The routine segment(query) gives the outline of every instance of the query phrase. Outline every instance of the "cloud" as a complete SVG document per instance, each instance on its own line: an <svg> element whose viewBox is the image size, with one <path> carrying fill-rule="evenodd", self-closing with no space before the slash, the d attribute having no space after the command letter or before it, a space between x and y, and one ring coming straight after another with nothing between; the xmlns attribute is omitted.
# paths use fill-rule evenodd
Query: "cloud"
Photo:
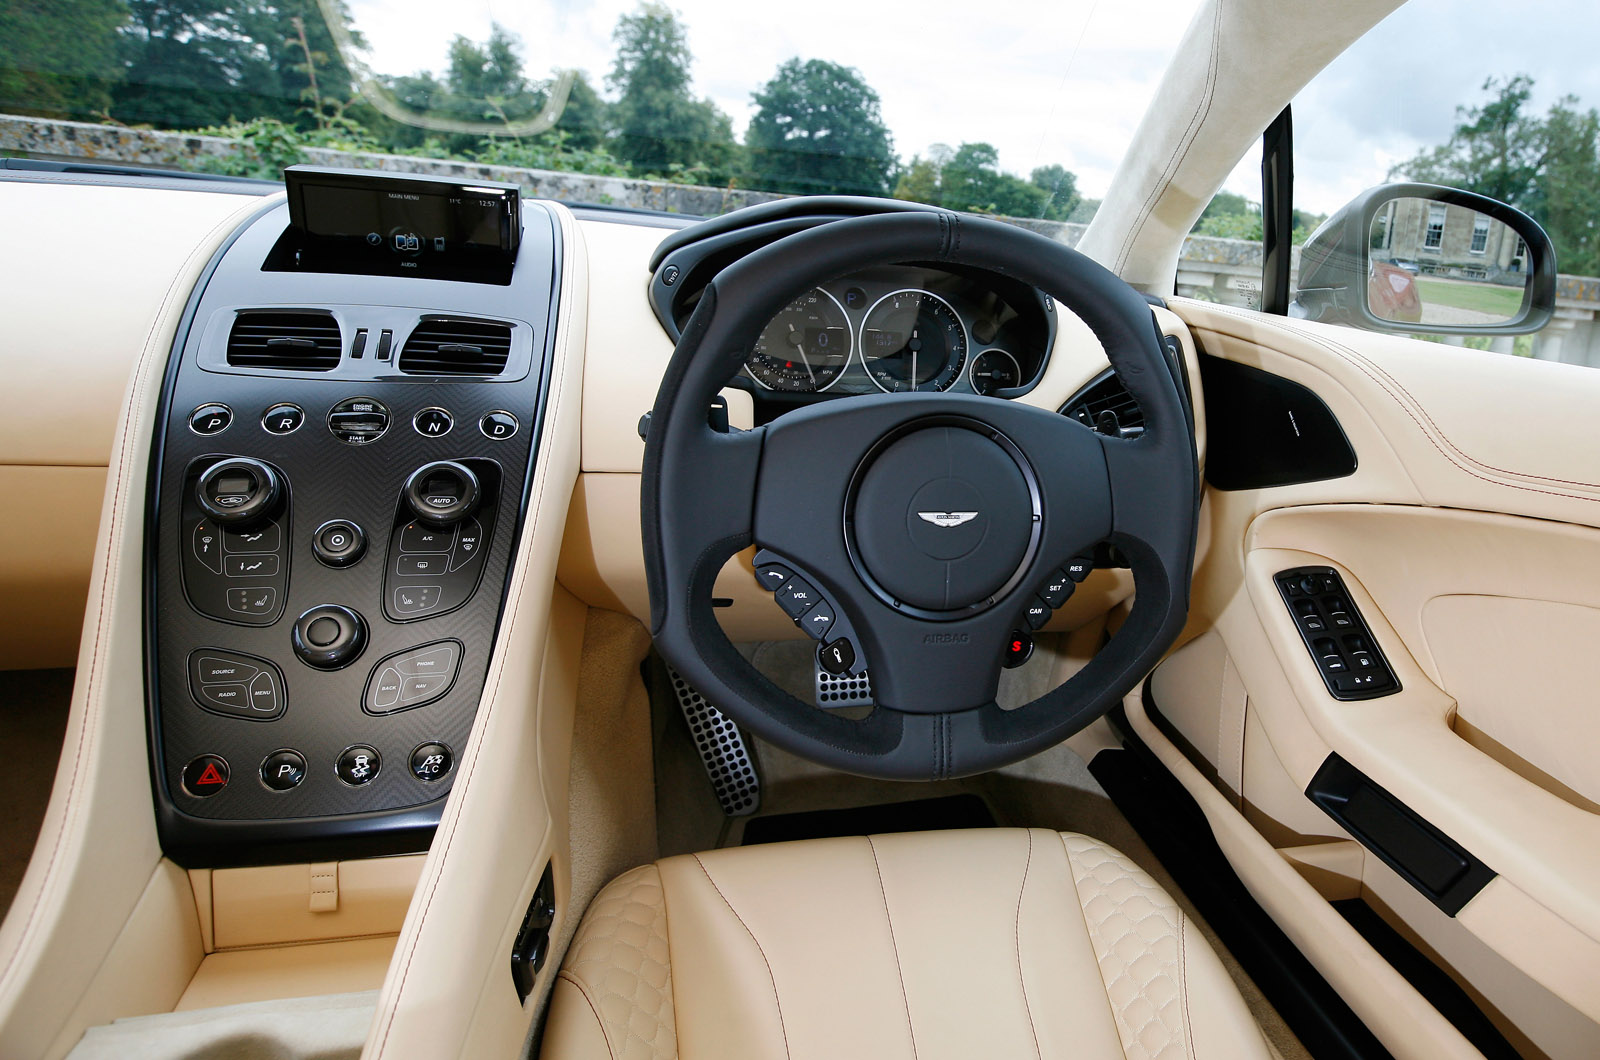
<svg viewBox="0 0 1600 1060"><path fill-rule="evenodd" d="M821 58L858 68L881 96L883 115L905 160L934 143L989 142L997 147L1003 168L1025 175L1036 166L1058 162L1078 174L1083 193L1103 196L1194 10L1193 0L1148 0L1140 4L1035 0L975 6L967 0L926 0L914 6L864 3L860 0L811 0L805 5L752 4L746 0L696 0L675 4L688 29L695 94L712 98L742 131L752 112L750 96L788 57ZM1540 110L1567 92L1600 106L1600 67L1591 54L1600 35L1600 8L1574 0L1525 0L1515 5L1485 0L1411 0L1330 65L1295 100L1297 206L1326 213L1382 179L1391 165L1449 137L1457 105L1477 101L1484 78L1526 72L1538 80L1535 102ZM612 28L635 1L493 0L351 0L351 12L373 46L374 62L385 74L443 68L448 41L457 33L483 40L495 21L521 35L530 76L561 67L585 68L600 86L612 63ZM1259 199L1259 155L1253 151L1231 174L1225 187Z"/></svg>

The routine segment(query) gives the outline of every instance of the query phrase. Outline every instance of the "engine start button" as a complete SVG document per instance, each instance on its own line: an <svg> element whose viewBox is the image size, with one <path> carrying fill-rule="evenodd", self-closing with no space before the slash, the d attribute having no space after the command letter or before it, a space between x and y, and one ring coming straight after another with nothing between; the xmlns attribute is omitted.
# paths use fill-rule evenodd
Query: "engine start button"
<svg viewBox="0 0 1600 1060"><path fill-rule="evenodd" d="M379 439L390 427L390 413L386 406L375 399L367 397L347 398L334 405L328 415L327 423L331 433L342 442L353 445L369 444Z"/></svg>

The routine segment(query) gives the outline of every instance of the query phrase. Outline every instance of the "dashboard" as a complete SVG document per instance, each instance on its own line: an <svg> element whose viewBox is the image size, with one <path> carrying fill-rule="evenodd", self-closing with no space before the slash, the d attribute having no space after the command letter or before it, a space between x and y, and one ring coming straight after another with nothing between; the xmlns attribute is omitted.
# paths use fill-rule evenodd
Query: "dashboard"
<svg viewBox="0 0 1600 1060"><path fill-rule="evenodd" d="M764 400L782 404L784 398L924 391L946 391L1003 396L1024 392L1041 374L1054 332L1054 308L1050 299L1028 286L992 274L898 265L860 271L799 295L767 325L745 363L740 385L753 389Z"/></svg>

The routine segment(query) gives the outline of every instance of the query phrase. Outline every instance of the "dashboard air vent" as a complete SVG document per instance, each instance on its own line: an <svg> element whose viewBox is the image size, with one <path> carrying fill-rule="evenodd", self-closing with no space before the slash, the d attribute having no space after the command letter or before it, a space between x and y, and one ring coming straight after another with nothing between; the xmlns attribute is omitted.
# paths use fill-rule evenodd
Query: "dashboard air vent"
<svg viewBox="0 0 1600 1060"><path fill-rule="evenodd" d="M398 362L399 371L410 374L437 375L497 375L503 371L508 361L511 345L511 325L492 321L435 317L422 320L406 341Z"/></svg>
<svg viewBox="0 0 1600 1060"><path fill-rule="evenodd" d="M238 313L228 339L226 358L230 366L295 371L330 371L338 366L341 356L342 341L338 323L330 313L311 311L264 311Z"/></svg>
<svg viewBox="0 0 1600 1060"><path fill-rule="evenodd" d="M1108 435L1127 437L1143 433L1144 413L1113 372L1107 371L1072 398L1060 411L1092 428Z"/></svg>

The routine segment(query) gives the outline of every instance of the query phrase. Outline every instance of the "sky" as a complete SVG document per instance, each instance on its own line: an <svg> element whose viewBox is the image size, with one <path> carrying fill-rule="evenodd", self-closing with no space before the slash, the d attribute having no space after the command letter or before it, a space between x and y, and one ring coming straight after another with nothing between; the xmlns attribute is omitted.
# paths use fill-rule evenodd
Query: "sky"
<svg viewBox="0 0 1600 1060"><path fill-rule="evenodd" d="M882 99L882 115L902 159L927 152L931 144L988 141L998 149L1002 169L1025 176L1035 167L1057 162L1077 174L1081 194L1103 197L1195 9L1193 0L1017 0L983 4L938 0L892 5L850 0L758 4L747 0L683 0L670 4L682 17L694 57L692 90L728 112L738 135L754 112L750 96L789 57L824 59L857 68ZM1541 111L1565 93L1600 107L1600 65L1593 56L1600 37L1600 5L1572 0L1410 0L1315 78L1295 99L1296 207L1329 213L1367 187L1384 181L1390 166L1450 137L1457 105L1479 101L1486 77L1528 73L1536 80L1534 104ZM495 21L521 36L529 77L568 67L584 68L601 91L614 54L611 35L619 16L635 8L631 0L348 0L357 26L368 37L374 70L395 75L444 68L448 41L458 33L481 41ZM1229 176L1224 188L1260 199L1259 154L1252 151Z"/></svg>

